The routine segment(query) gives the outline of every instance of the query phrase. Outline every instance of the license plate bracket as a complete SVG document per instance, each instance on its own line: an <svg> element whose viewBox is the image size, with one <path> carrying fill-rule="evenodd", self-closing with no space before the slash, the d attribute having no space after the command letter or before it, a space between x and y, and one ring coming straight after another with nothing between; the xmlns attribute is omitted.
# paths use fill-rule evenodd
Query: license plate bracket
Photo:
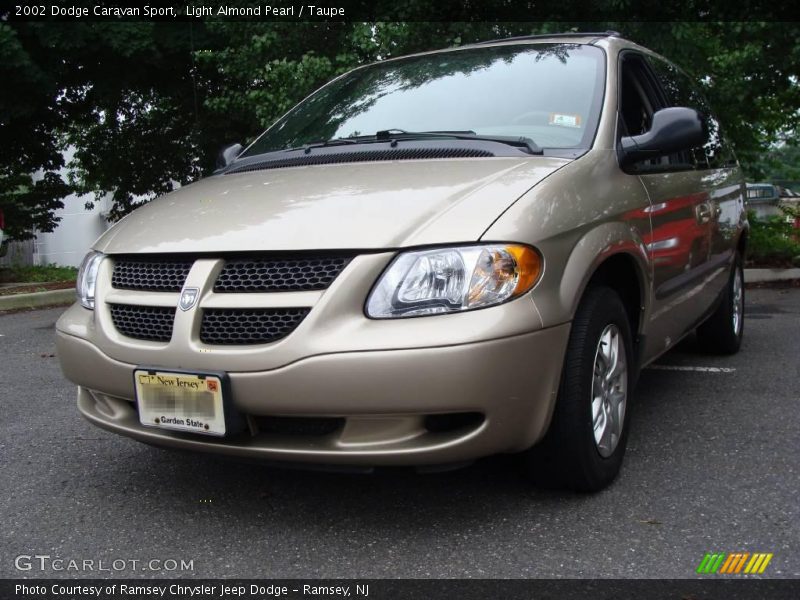
<svg viewBox="0 0 800 600"><path fill-rule="evenodd" d="M210 436L223 437L239 431L243 428L244 419L231 406L230 382L226 372L199 372L168 368L141 366L133 370L135 396L140 422L143 426Z"/></svg>

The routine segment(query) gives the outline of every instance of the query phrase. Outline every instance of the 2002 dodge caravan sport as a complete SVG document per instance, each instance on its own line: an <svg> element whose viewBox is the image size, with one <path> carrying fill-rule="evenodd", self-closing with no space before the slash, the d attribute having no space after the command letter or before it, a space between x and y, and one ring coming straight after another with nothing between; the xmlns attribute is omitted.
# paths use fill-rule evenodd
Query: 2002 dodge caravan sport
<svg viewBox="0 0 800 600"><path fill-rule="evenodd" d="M738 351L743 334L743 256L747 235L743 179L735 158L700 92L680 70L656 54L610 33L518 38L405 57L358 68L330 82L291 110L244 151L238 145L221 154L220 169L212 176L166 195L133 212L101 237L83 263L78 280L79 301L57 322L57 344L63 372L78 386L78 410L95 425L151 444L275 461L357 468L391 465L443 468L495 453L522 452L531 474L551 473L561 486L592 491L608 485L620 469L629 428L631 395L639 370L696 329L701 342L722 354Z"/></svg>

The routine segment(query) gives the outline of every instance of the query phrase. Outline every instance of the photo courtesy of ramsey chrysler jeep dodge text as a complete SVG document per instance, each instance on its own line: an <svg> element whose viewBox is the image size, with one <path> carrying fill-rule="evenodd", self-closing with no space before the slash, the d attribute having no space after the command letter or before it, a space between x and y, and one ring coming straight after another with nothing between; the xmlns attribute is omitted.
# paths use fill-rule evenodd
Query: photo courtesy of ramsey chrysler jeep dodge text
<svg viewBox="0 0 800 600"><path fill-rule="evenodd" d="M78 410L95 425L150 444L280 462L359 469L402 464L427 469L453 467L493 453L519 453L528 473L578 491L600 490L620 471L630 426L632 395L639 371L693 331L711 352L736 353L743 335L743 258L747 236L743 176L716 119L693 81L666 59L609 31L507 39L383 61L347 72L307 97L245 149L238 144L224 149L214 175L161 197L131 213L97 240L79 272L78 301L57 321L57 349L65 376L78 386Z"/></svg>

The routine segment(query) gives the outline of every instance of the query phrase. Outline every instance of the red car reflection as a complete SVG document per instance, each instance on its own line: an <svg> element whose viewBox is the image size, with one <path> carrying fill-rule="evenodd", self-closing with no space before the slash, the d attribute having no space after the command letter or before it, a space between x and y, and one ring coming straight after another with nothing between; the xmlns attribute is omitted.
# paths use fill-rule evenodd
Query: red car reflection
<svg viewBox="0 0 800 600"><path fill-rule="evenodd" d="M632 218L650 218L652 231L642 238L655 265L689 269L695 267L708 259L711 249L711 243L715 221L715 209L706 192L672 198L632 212L628 216Z"/></svg>

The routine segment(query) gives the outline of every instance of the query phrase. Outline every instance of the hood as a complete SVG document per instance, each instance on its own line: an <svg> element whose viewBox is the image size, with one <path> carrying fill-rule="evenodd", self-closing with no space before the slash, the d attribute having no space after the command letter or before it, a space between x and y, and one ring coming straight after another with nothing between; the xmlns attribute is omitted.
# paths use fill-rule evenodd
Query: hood
<svg viewBox="0 0 800 600"><path fill-rule="evenodd" d="M232 252L236 251L332 249L381 249L418 245L477 241L498 216L539 181L570 161L561 158L533 157L395 161L286 168L213 176L174 191L139 208L106 232L94 245L97 250L108 253Z"/></svg>

